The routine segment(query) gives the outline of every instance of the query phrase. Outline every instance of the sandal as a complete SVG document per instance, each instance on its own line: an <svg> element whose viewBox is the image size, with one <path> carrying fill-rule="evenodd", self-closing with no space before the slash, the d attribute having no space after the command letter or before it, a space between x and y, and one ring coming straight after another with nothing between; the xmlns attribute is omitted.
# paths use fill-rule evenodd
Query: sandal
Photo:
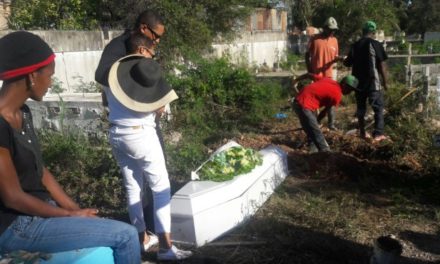
<svg viewBox="0 0 440 264"><path fill-rule="evenodd" d="M384 140L388 140L390 138L384 135L377 135L379 136L375 136L373 139L374 142L380 142Z"/></svg>

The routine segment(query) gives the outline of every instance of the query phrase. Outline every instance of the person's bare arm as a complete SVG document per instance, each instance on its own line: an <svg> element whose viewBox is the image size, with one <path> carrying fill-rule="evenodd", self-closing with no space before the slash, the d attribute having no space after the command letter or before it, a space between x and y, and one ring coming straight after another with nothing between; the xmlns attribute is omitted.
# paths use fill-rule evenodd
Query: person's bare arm
<svg viewBox="0 0 440 264"><path fill-rule="evenodd" d="M317 119L318 123L320 123L322 119L326 116L327 116L327 114L331 107L325 107L318 115Z"/></svg>
<svg viewBox="0 0 440 264"><path fill-rule="evenodd" d="M297 83L303 80L308 79L313 79L313 74L309 73L304 73L306 74L303 74L291 80L291 89L292 91L295 90L295 87Z"/></svg>
<svg viewBox="0 0 440 264"><path fill-rule="evenodd" d="M25 214L43 217L81 216L88 217L96 216L97 210L95 209L71 209L53 206L48 203L37 198L23 191L20 184L19 180L8 149L0 147L0 198L5 206L11 209L21 212Z"/></svg>
<svg viewBox="0 0 440 264"><path fill-rule="evenodd" d="M155 111L156 113L156 120L160 120L160 119L163 115L165 111L165 106L164 106L160 108Z"/></svg>
<svg viewBox="0 0 440 264"><path fill-rule="evenodd" d="M72 210L78 210L80 209L79 205L75 202L67 195L63 189L55 179L53 175L51 174L47 168L43 168L43 176L42 180L43 184L47 189L51 195L53 199L57 202L59 206L65 209Z"/></svg>
<svg viewBox="0 0 440 264"><path fill-rule="evenodd" d="M352 67L353 65L353 60L354 56L353 51L353 46L351 46L349 51L347 55L348 56L343 57L343 61L342 61L344 66L348 67Z"/></svg>
<svg viewBox="0 0 440 264"><path fill-rule="evenodd" d="M382 61L380 64L379 69L379 73L381 76L382 84L384 88L384 90L387 90L388 86L387 88L387 66L385 62L386 61Z"/></svg>

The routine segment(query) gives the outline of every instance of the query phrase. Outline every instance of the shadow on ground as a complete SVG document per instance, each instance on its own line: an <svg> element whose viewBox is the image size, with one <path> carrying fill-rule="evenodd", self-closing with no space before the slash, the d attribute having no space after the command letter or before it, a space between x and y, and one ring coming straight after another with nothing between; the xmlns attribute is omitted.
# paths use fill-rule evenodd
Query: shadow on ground
<svg viewBox="0 0 440 264"><path fill-rule="evenodd" d="M251 263L273 264L274 263L285 264L366 264L370 263L370 259L373 252L372 247L364 245L340 238L328 233L317 232L310 229L289 224L276 220L274 216L269 218L253 220L247 223L247 227L235 231L212 243L219 246L209 245L195 249L193 249L195 254L192 258L179 263L207 264L228 263L240 264ZM434 263L410 258L401 257L397 259L397 263L408 264L423 264ZM246 239L248 243L242 247L237 239ZM150 256L149 261L155 262L154 256ZM256 245L249 242L252 238ZM226 241L230 243L224 243L226 246L221 245Z"/></svg>

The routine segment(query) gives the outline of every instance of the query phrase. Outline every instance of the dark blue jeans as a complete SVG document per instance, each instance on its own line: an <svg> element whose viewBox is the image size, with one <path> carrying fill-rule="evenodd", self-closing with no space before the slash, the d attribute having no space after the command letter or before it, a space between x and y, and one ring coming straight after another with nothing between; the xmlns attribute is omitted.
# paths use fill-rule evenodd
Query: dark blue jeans
<svg viewBox="0 0 440 264"><path fill-rule="evenodd" d="M307 136L309 140L315 144L319 151L329 151L330 148L325 139L322 133L318 123L317 118L314 112L303 108L294 100L293 108L297 115L300 121L301 125Z"/></svg>
<svg viewBox="0 0 440 264"><path fill-rule="evenodd" d="M356 92L357 111L356 113L358 120L359 128L361 135L365 135L365 116L367 109L367 99L374 112L374 124L373 137L383 135L384 129L384 120L383 111L384 107L383 92L381 91L364 91L362 92Z"/></svg>
<svg viewBox="0 0 440 264"><path fill-rule="evenodd" d="M113 249L115 264L139 264L141 261L139 240L137 230L132 226L125 223L113 220L101 218L73 217L61 217L43 218L34 216L19 216L0 236L0 253L22 250L33 252L37 252L52 253L94 247L109 247Z"/></svg>

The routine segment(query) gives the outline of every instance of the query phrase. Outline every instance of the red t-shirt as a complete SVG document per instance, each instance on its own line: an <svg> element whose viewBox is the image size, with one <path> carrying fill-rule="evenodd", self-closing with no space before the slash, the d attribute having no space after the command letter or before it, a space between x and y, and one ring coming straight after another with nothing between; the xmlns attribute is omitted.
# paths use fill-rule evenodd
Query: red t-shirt
<svg viewBox="0 0 440 264"><path fill-rule="evenodd" d="M342 96L341 88L338 82L326 77L321 78L316 75L314 77L315 81L309 85L303 88L296 97L296 100L302 108L314 111L322 107L329 106L336 106L340 103Z"/></svg>

